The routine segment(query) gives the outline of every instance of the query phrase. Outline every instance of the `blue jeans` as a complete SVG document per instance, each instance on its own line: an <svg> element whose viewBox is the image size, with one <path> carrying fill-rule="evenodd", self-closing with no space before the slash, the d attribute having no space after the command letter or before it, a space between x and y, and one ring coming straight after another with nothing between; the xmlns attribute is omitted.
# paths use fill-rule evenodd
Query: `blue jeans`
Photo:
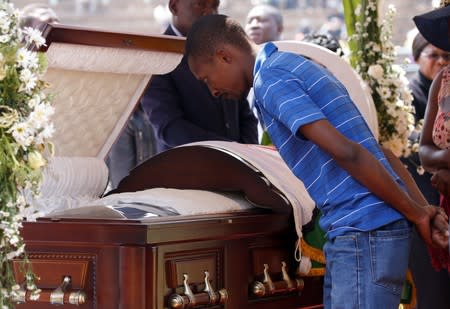
<svg viewBox="0 0 450 309"><path fill-rule="evenodd" d="M327 242L324 247L324 251L327 263L324 286L324 309L398 309L402 288L407 271L411 237L411 226L406 220L400 220L369 232L351 232Z"/></svg>

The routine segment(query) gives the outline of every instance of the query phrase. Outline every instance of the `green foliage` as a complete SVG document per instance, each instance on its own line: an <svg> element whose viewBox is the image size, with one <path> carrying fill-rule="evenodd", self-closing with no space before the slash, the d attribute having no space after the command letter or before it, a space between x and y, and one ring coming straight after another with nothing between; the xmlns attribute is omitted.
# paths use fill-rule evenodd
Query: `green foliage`
<svg viewBox="0 0 450 309"><path fill-rule="evenodd" d="M347 34L350 38L355 32L355 25L358 20L359 22L360 16L355 15L355 11L357 7L361 5L361 0L343 0L344 14L345 21L347 32ZM349 45L350 50L358 50L359 46L356 45L359 43L350 40ZM357 59L352 55L351 54L350 62L353 67L355 67Z"/></svg>

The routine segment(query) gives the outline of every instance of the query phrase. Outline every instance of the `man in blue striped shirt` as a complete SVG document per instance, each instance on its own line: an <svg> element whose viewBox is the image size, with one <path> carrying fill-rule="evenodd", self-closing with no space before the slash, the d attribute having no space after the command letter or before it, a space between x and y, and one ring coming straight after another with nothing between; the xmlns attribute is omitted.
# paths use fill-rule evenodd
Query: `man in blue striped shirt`
<svg viewBox="0 0 450 309"><path fill-rule="evenodd" d="M324 308L358 308L363 309L398 308L401 290L407 267L410 241L410 226L408 220L413 223L426 242L446 246L448 237L446 218L434 207L427 205L423 198L405 187L387 160L363 118L341 83L323 67L299 55L285 52L279 52L274 44L268 43L260 49L249 41L240 25L223 15L201 18L192 28L186 43L186 52L191 70L198 79L206 83L213 95L237 99L244 97L253 84L257 106L260 111L272 141L293 173L301 180L323 214L320 223L328 238L324 248L327 262L324 290Z"/></svg>

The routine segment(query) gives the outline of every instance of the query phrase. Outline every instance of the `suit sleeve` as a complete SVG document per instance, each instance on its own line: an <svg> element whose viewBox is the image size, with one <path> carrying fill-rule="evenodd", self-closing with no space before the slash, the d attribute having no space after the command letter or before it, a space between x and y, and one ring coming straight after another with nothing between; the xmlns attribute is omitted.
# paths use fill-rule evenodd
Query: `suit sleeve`
<svg viewBox="0 0 450 309"><path fill-rule="evenodd" d="M109 171L109 176L112 187L116 188L121 180L126 176L127 176L130 170L135 167L137 163L135 150L136 148L134 136L134 130L133 118L127 124L127 125L116 142L112 147L109 153L106 161Z"/></svg>
<svg viewBox="0 0 450 309"><path fill-rule="evenodd" d="M240 141L241 143L250 144L258 144L258 136L257 127L258 121L254 114L250 108L249 102L246 99L239 102L239 116L240 136L241 134Z"/></svg>

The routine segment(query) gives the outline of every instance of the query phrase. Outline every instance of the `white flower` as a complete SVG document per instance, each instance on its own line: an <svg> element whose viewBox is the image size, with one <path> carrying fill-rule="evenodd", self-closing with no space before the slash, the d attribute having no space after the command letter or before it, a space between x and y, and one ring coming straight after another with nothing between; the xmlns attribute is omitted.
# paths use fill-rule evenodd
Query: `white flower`
<svg viewBox="0 0 450 309"><path fill-rule="evenodd" d="M54 114L54 109L51 105L47 104L39 104L35 106L34 110L30 113L29 120L34 129L38 129L43 127L48 123L50 116Z"/></svg>
<svg viewBox="0 0 450 309"><path fill-rule="evenodd" d="M374 79L378 80L382 78L384 74L384 70L382 66L378 64L373 65L369 66L368 72L369 76L373 77Z"/></svg>
<svg viewBox="0 0 450 309"><path fill-rule="evenodd" d="M17 235L13 235L10 239L10 241L9 241L11 245L15 245L18 244L19 240L18 236Z"/></svg>
<svg viewBox="0 0 450 309"><path fill-rule="evenodd" d="M10 288L14 291L18 291L20 288L21 287L17 284L14 285Z"/></svg>
<svg viewBox="0 0 450 309"><path fill-rule="evenodd" d="M38 68L39 64L37 54L24 48L20 48L18 51L17 56L17 62L19 66L25 69L34 69Z"/></svg>
<svg viewBox="0 0 450 309"><path fill-rule="evenodd" d="M0 25L0 26L4 27L2 26L7 23L9 24L9 17L6 11L5 10L1 10L3 8L0 8Z"/></svg>
<svg viewBox="0 0 450 309"><path fill-rule="evenodd" d="M377 8L376 2L370 1L369 2L367 6L367 10L371 11L369 10L375 11Z"/></svg>
<svg viewBox="0 0 450 309"><path fill-rule="evenodd" d="M9 28L9 24L5 24L4 26L0 27L2 35L3 34L8 34L10 30Z"/></svg>
<svg viewBox="0 0 450 309"><path fill-rule="evenodd" d="M405 103L401 100L397 100L395 104L396 106L396 107L400 108L404 108L405 107Z"/></svg>
<svg viewBox="0 0 450 309"><path fill-rule="evenodd" d="M2 35L0 35L0 43L7 43L11 40L11 36L10 36L6 34Z"/></svg>
<svg viewBox="0 0 450 309"><path fill-rule="evenodd" d="M8 253L7 254L6 256L8 260L10 260L21 255L22 254L20 254L16 251L12 251Z"/></svg>
<svg viewBox="0 0 450 309"><path fill-rule="evenodd" d="M395 15L397 11L395 6L393 4L389 4L388 9L389 14L394 15Z"/></svg>
<svg viewBox="0 0 450 309"><path fill-rule="evenodd" d="M1 32L2 34L6 34L10 31L11 21L8 17L6 13L4 11L0 11L0 26Z"/></svg>
<svg viewBox="0 0 450 309"><path fill-rule="evenodd" d="M381 52L381 48L379 44L374 43L372 47L372 49L373 51L379 53L377 52Z"/></svg>
<svg viewBox="0 0 450 309"><path fill-rule="evenodd" d="M10 213L9 212L1 211L0 210L0 215L1 217L5 217L6 218L10 216Z"/></svg>
<svg viewBox="0 0 450 309"><path fill-rule="evenodd" d="M383 99L387 99L391 97L392 94L390 89L387 87L380 87L376 89L378 90L377 91Z"/></svg>
<svg viewBox="0 0 450 309"><path fill-rule="evenodd" d="M45 46L45 40L42 36L41 32L38 30L34 28L30 27L26 27L23 31L24 34L27 41L35 44L37 48L42 47L40 46Z"/></svg>
<svg viewBox="0 0 450 309"><path fill-rule="evenodd" d="M9 130L16 141L22 148L26 148L26 147L30 146L33 140L33 133L32 129L29 125L29 124L25 122L21 122L16 124Z"/></svg>
<svg viewBox="0 0 450 309"><path fill-rule="evenodd" d="M408 89L403 89L403 90L401 95L404 102L408 104L411 108L409 109L412 110L413 108L413 106L411 104L414 98L412 95L411 91Z"/></svg>
<svg viewBox="0 0 450 309"><path fill-rule="evenodd" d="M28 102L28 106L33 109L41 102L41 99L39 95L34 95Z"/></svg>
<svg viewBox="0 0 450 309"><path fill-rule="evenodd" d="M42 291L41 289L37 289L37 286L31 294L30 297L31 302L32 301L38 301L40 297Z"/></svg>
<svg viewBox="0 0 450 309"><path fill-rule="evenodd" d="M45 140L48 139L50 139L52 137L55 130L53 123L52 123L48 125L40 132L39 137Z"/></svg>
<svg viewBox="0 0 450 309"><path fill-rule="evenodd" d="M19 89L19 91L24 91L28 93L33 90L36 85L38 79L36 75L32 73L29 69L23 69L20 73L20 80L22 83Z"/></svg>

